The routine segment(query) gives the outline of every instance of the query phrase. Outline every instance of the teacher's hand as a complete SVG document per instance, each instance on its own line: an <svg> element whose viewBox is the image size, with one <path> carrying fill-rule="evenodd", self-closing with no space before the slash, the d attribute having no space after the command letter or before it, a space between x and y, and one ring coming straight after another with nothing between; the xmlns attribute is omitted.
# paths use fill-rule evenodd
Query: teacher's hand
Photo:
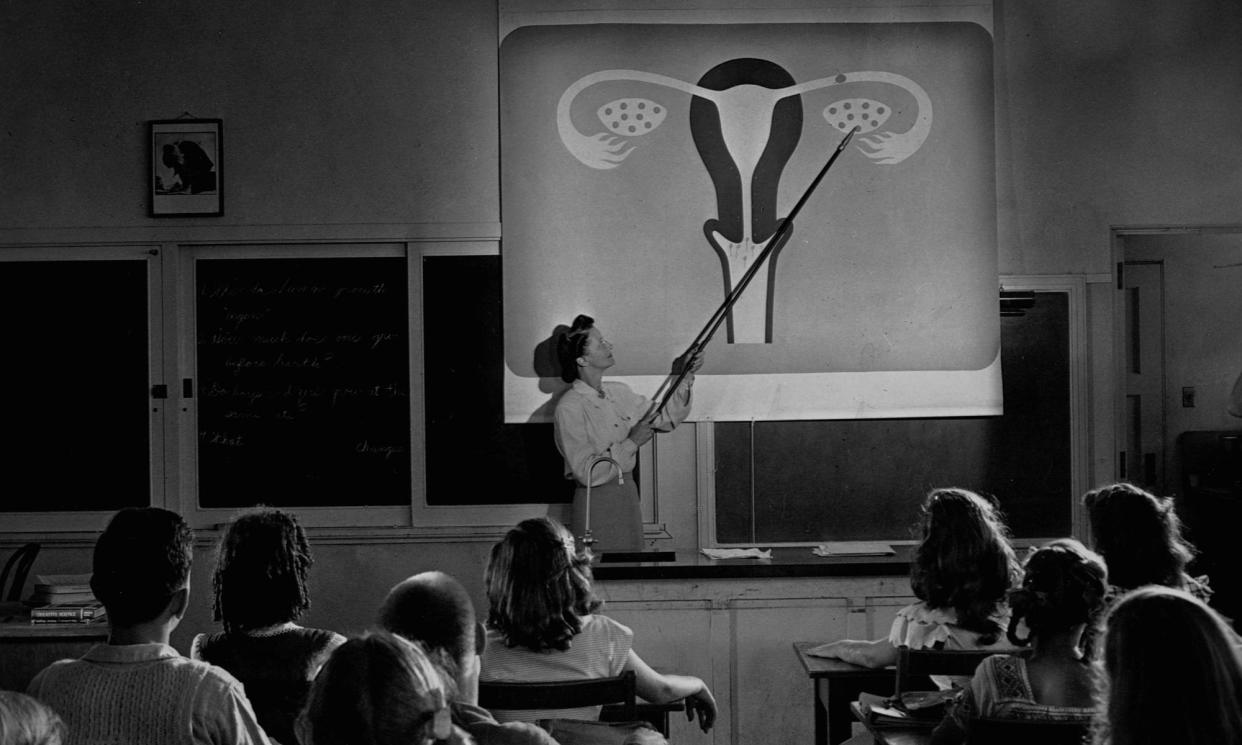
<svg viewBox="0 0 1242 745"><path fill-rule="evenodd" d="M702 348L678 358L674 362L672 371L676 374L680 374L683 370L689 374L694 374L702 367L704 355Z"/></svg>
<svg viewBox="0 0 1242 745"><path fill-rule="evenodd" d="M652 438L654 431L649 421L643 419L633 426L628 434L628 438L640 446Z"/></svg>

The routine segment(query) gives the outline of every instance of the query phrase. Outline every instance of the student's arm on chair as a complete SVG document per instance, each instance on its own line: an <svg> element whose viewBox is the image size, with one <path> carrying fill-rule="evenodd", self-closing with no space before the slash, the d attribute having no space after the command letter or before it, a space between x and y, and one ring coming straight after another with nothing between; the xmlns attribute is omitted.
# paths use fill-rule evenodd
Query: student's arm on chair
<svg viewBox="0 0 1242 745"><path fill-rule="evenodd" d="M697 712L701 729L705 732L711 729L717 714L716 702L711 692L701 679L694 676L659 673L646 664L634 651L630 650L624 669L634 671L636 676L636 692L645 700L654 703L665 703L679 699L685 698L687 718L693 719Z"/></svg>
<svg viewBox="0 0 1242 745"><path fill-rule="evenodd" d="M871 668L882 668L895 665L898 657L897 650L887 638L872 641L860 640L841 640L818 646L807 652L816 656L837 659L853 664Z"/></svg>

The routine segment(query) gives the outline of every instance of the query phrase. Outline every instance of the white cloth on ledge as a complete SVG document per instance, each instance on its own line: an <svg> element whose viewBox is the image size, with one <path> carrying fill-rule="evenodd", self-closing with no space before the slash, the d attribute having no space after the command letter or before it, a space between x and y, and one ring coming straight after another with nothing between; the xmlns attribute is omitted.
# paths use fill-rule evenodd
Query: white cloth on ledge
<svg viewBox="0 0 1242 745"><path fill-rule="evenodd" d="M729 548L704 548L700 551L707 557L713 559L734 559L745 558L768 559L772 558L771 549L745 548L746 549Z"/></svg>

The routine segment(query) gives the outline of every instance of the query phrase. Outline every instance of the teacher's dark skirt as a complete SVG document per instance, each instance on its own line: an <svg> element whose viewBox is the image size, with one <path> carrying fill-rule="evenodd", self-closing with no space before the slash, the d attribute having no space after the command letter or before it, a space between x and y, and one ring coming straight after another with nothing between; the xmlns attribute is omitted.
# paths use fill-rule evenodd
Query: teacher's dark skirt
<svg viewBox="0 0 1242 745"><path fill-rule="evenodd" d="M591 488L590 499L590 527L596 542L592 549L597 553L608 550L619 551L640 551L643 547L642 519L638 492L631 473L624 473L624 484L618 484L615 480ZM587 487L579 484L574 494L572 523L572 532L575 537L581 537L585 531Z"/></svg>

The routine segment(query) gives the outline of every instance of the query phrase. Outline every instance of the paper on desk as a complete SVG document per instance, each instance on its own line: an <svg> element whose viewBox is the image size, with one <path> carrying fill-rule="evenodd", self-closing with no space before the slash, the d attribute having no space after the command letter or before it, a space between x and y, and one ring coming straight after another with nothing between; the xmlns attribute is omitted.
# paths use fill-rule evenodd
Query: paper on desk
<svg viewBox="0 0 1242 745"><path fill-rule="evenodd" d="M890 544L879 542L847 541L843 542L832 542L822 543L812 548L812 553L817 556L855 556L878 555L894 555L895 551Z"/></svg>
<svg viewBox="0 0 1242 745"><path fill-rule="evenodd" d="M700 551L709 558L714 559L736 559L743 558L772 559L771 549L745 548L747 549L725 548L704 548Z"/></svg>

